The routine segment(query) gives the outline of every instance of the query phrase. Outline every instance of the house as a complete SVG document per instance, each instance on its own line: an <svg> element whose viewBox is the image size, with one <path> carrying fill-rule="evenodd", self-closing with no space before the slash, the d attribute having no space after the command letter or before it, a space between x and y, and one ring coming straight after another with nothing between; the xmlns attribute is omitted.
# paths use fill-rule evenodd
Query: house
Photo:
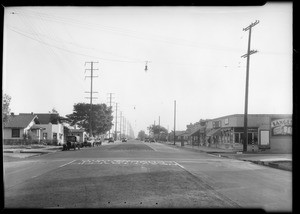
<svg viewBox="0 0 300 214"><path fill-rule="evenodd" d="M69 119L60 116L56 113L36 113L33 115L36 115L40 123L39 126L43 127L42 134L41 138L44 140L50 140L57 141L57 142L58 145L62 145L64 142L64 130L63 121L67 120ZM34 114L32 113L30 114L26 113L22 113L19 115L32 115Z"/></svg>
<svg viewBox="0 0 300 214"><path fill-rule="evenodd" d="M9 118L8 122L4 125L3 130L3 137L4 141L19 141L25 139L29 139L36 140L40 141L42 138L42 132L45 128L41 126L38 118L37 115L30 114L24 115L15 115L12 113Z"/></svg>

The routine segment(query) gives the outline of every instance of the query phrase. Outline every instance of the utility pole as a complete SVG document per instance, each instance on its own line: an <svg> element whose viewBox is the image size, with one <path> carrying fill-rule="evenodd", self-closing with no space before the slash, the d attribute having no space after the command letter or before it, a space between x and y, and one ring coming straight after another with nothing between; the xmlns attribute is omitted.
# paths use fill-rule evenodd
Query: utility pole
<svg viewBox="0 0 300 214"><path fill-rule="evenodd" d="M115 140L117 140L117 115L118 103L116 103L116 111L115 124Z"/></svg>
<svg viewBox="0 0 300 214"><path fill-rule="evenodd" d="M109 107L111 107L112 99L112 94L114 93L109 93L110 97L109 95ZM110 137L110 129L109 131L109 139Z"/></svg>
<svg viewBox="0 0 300 214"><path fill-rule="evenodd" d="M159 118L159 130L158 141L160 141L160 115Z"/></svg>
<svg viewBox="0 0 300 214"><path fill-rule="evenodd" d="M90 97L85 97L90 99L90 107L89 124L89 134L91 138L92 134L92 99L97 99L97 97L92 97L93 93L99 93L97 92L93 92L93 78L97 77L99 76L93 76L93 72L94 70L98 70L99 69L94 69L93 66L94 63L98 63L99 62L95 62L91 61L92 62L85 62L85 67L87 63L90 63L91 64L91 68L89 69L85 69L85 73L87 70L91 71L91 76L84 76L86 77L90 77L91 79L91 81L90 92L84 92L86 93L90 93Z"/></svg>
<svg viewBox="0 0 300 214"><path fill-rule="evenodd" d="M174 100L174 146L175 144L175 140L176 134L175 136L176 124L176 100Z"/></svg>
<svg viewBox="0 0 300 214"><path fill-rule="evenodd" d="M120 140L122 136L122 112L120 112L121 116L120 114Z"/></svg>
<svg viewBox="0 0 300 214"><path fill-rule="evenodd" d="M258 50L250 50L251 38L251 33L252 27L253 27L259 23L259 22L257 19L255 22L250 24L248 27L242 29L245 31L249 30L248 44L248 48L247 53L240 57L247 58L246 78L245 95L245 101L244 120L244 133L243 152L245 152L247 151L248 139L248 129L247 125L248 115L248 95L249 77L249 73L250 59L250 55L258 52L256 51Z"/></svg>
<svg viewBox="0 0 300 214"><path fill-rule="evenodd" d="M123 137L126 137L126 119L124 116L123 121Z"/></svg>

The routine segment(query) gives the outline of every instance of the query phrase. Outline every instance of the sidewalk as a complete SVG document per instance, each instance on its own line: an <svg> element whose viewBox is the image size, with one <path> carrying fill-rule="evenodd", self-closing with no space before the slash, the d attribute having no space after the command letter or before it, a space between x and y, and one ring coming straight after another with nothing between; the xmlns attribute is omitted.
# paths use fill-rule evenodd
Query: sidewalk
<svg viewBox="0 0 300 214"><path fill-rule="evenodd" d="M165 145L178 147L182 149L186 149L194 151L203 152L220 157L223 157L232 159L236 159L244 161L248 161L257 164L275 168L285 170L292 171L292 154L273 154L269 152L248 152L244 153L237 150L227 150L218 148L214 148L203 146L193 146L185 144L183 147L180 142L176 142L176 145L172 142L164 142Z"/></svg>
<svg viewBox="0 0 300 214"><path fill-rule="evenodd" d="M3 156L4 160L17 160L21 158L26 158L43 154L51 153L56 152L60 150L62 150L62 146L57 146L37 145L3 145Z"/></svg>

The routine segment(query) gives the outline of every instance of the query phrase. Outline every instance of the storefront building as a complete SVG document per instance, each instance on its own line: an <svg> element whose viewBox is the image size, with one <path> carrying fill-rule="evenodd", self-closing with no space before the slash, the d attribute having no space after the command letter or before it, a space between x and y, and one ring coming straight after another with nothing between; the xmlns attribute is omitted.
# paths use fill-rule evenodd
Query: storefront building
<svg viewBox="0 0 300 214"><path fill-rule="evenodd" d="M273 152L288 153L292 153L292 115L288 114L248 114L248 150L268 150ZM235 114L233 115L225 116L207 121L205 136L205 145L211 147L222 148L227 149L242 150L244 137L244 114Z"/></svg>

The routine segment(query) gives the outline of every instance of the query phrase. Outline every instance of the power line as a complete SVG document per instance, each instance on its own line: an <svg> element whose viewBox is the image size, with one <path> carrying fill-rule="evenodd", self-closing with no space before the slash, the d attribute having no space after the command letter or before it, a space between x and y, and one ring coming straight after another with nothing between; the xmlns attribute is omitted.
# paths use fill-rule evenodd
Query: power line
<svg viewBox="0 0 300 214"><path fill-rule="evenodd" d="M103 31L103 30L129 37L146 40L150 40L154 41L167 43L169 44L190 47L195 48L208 49L212 49L222 51L240 51L234 48L218 46L214 45L210 45L210 47L204 47L208 45L206 44L200 44L196 42L187 40L185 39L180 39L172 37L168 37L160 36L152 34L152 36L157 37L157 38L149 37L150 33L144 33L132 30L130 30L126 29L100 25L87 22L83 22L78 20L68 18L64 18L51 15L43 13L35 12L32 13L37 13L41 14L46 15L46 19L48 18L49 21L62 22L60 23L71 24L80 25L85 28L89 28L90 25L90 29L95 30L99 29ZM25 11L25 15L31 16L35 16L31 13L27 15ZM136 35L138 34L143 34L141 35ZM23 13L24 15L24 10ZM21 13L23 12L18 12ZM171 41L174 40L176 41Z"/></svg>

